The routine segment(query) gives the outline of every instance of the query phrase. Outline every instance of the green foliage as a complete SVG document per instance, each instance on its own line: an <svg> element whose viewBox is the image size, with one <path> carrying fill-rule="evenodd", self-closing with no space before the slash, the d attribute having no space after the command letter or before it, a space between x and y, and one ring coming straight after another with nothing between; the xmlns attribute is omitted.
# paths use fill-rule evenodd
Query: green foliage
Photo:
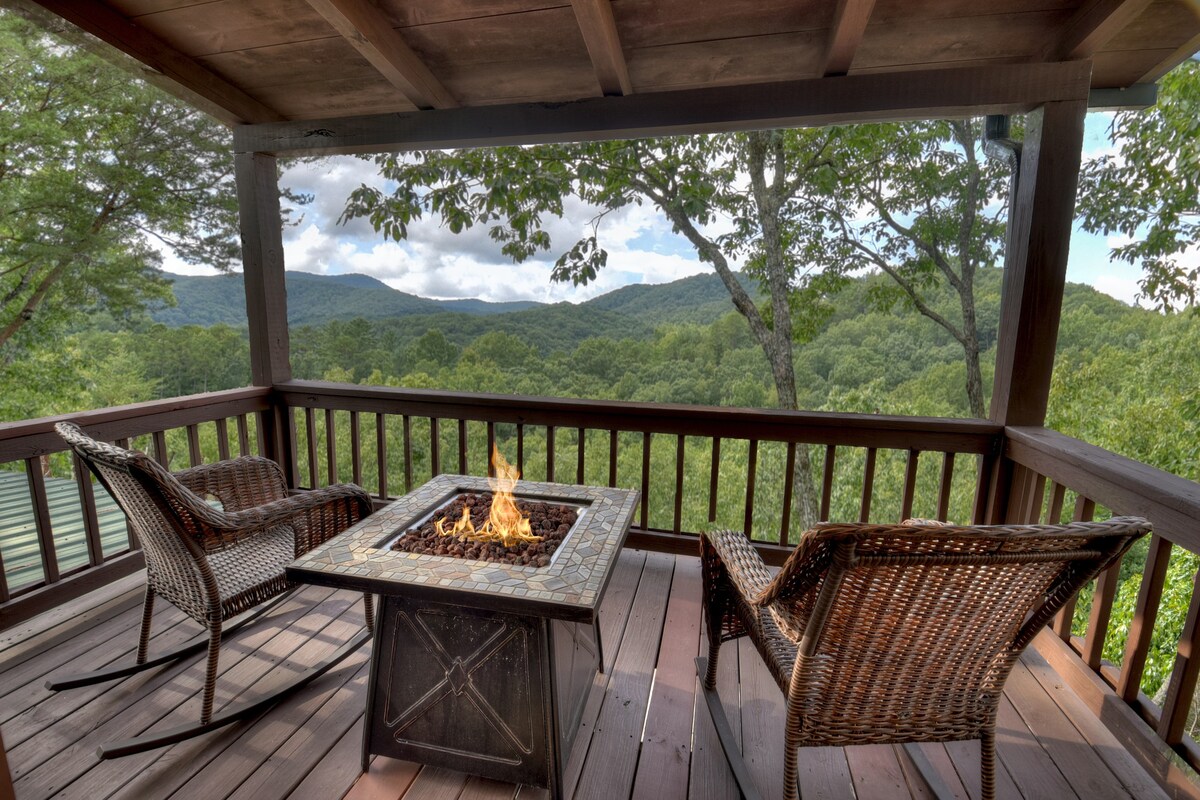
<svg viewBox="0 0 1200 800"><path fill-rule="evenodd" d="M151 236L188 261L226 269L237 252L236 211L228 133L214 121L146 85L131 80L126 73L75 46L57 42L12 11L0 10L0 49L5 63L0 75L0 283L0 354L7 358L93 309L126 316L153 300L170 301L169 286L155 267L161 259L151 244Z"/></svg>
<svg viewBox="0 0 1200 800"><path fill-rule="evenodd" d="M1196 244L1200 237L1200 61L1186 60L1160 80L1158 104L1144 111L1117 113L1108 132L1118 151L1084 164L1079 187L1078 212L1087 231L1124 236L1128 241L1113 248L1112 258L1142 266L1143 274L1140 284L1144 296L1164 309L1195 305L1200 284L1200 261L1196 261ZM1192 252L1190 264L1184 253Z"/></svg>

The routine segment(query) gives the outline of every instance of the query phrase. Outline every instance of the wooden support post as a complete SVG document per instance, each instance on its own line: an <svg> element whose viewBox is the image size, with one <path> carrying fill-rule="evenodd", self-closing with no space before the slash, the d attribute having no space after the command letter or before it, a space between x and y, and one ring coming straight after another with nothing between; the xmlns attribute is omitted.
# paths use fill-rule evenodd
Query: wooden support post
<svg viewBox="0 0 1200 800"><path fill-rule="evenodd" d="M1047 103L1027 115L1019 184L1011 201L1009 229L990 419L1006 426L1042 426L1045 419L1064 290L1069 245L1080 162L1086 101L1067 100ZM1014 510L1010 492L1015 470L1002 456L990 487L987 522L1000 522L999 514L1011 517ZM1029 479L1017 469L1016 479ZM1014 489L1011 496L1021 498L1023 493Z"/></svg>
<svg viewBox="0 0 1200 800"><path fill-rule="evenodd" d="M242 152L235 154L235 173L240 215L244 281L247 305L252 383L257 386L273 386L291 379L282 229L276 161L274 156L262 153ZM290 426L286 424L287 409L278 407L261 416L269 456L280 464L291 481L297 472L291 462L294 447L290 439Z"/></svg>
<svg viewBox="0 0 1200 800"><path fill-rule="evenodd" d="M1006 259L994 385L990 418L1007 426L1039 426L1044 423L1062 303L1087 101L1074 100L1047 103L1027 116L1019 184L1010 215L1010 246Z"/></svg>

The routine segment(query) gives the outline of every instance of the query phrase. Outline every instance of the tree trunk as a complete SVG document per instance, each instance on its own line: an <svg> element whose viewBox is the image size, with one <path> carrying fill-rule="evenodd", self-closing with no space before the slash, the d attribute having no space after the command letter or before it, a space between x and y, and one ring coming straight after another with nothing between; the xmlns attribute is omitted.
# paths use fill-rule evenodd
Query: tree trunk
<svg viewBox="0 0 1200 800"><path fill-rule="evenodd" d="M967 393L971 415L976 418L986 418L988 414L984 401L981 369L979 340L976 319L975 301L973 287L974 269L964 269L964 279L960 297L963 318L962 341L966 371Z"/></svg>
<svg viewBox="0 0 1200 800"><path fill-rule="evenodd" d="M810 445L797 444L795 465L792 476L792 502L791 519L803 530L807 530L818 522L820 513L818 492L814 480ZM778 397L778 406L788 410L798 410L798 406L793 364L793 355L790 337L778 347L773 352L766 349Z"/></svg>

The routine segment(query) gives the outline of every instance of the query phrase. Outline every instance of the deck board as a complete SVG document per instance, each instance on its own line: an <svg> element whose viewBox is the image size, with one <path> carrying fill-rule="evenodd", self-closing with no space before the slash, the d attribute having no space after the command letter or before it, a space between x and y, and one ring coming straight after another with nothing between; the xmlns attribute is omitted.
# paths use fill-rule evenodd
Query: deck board
<svg viewBox="0 0 1200 800"><path fill-rule="evenodd" d="M349 800L549 800L546 790L477 779L457 772L377 757L364 777L358 772L368 668L366 648L261 718L153 753L98 763L95 745L177 722L196 713L202 672L199 660L106 685L54 694L39 688L46 674L133 657L141 593L130 583L120 590L97 593L0 639L0 719L20 800L43 797L238 800L313 800L345 796ZM695 678L692 658L708 649L700 617L698 561L692 557L623 552L600 615L606 670L594 680L568 774L569 796L648 800L726 800L737 795ZM1155 782L1035 652L1020 662L1006 691L999 724L998 788L1002 800L1165 798ZM354 634L362 625L359 595L309 587L274 610L268 620L231 637L223 651L217 706L265 691L297 665L314 662ZM778 796L781 781L783 698L751 646L734 642L721 649L719 690L732 726L748 754L751 774L767 800ZM800 780L804 799L925 798L932 796L902 750L892 745L857 748L807 748L800 752ZM951 796L973 800L979 796L977 742L921 745L922 751ZM164 602L159 604L152 650L185 640L199 629Z"/></svg>

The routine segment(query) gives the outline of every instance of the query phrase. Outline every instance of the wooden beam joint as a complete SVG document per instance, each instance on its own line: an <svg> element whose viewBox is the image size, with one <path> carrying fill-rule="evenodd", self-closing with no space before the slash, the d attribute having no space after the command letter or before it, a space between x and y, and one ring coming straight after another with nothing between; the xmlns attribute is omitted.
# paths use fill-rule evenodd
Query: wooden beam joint
<svg viewBox="0 0 1200 800"><path fill-rule="evenodd" d="M830 33L829 43L819 73L825 76L840 76L848 73L858 48L864 36L875 0L839 0Z"/></svg>
<svg viewBox="0 0 1200 800"><path fill-rule="evenodd" d="M436 77L416 52L410 47L384 14L366 0L308 0L310 6L318 12L381 74L419 109L453 108L459 105L455 97Z"/></svg>
<svg viewBox="0 0 1200 800"><path fill-rule="evenodd" d="M606 97L632 94L632 88L624 55L612 10L610 0L572 0L572 5L602 92Z"/></svg>

